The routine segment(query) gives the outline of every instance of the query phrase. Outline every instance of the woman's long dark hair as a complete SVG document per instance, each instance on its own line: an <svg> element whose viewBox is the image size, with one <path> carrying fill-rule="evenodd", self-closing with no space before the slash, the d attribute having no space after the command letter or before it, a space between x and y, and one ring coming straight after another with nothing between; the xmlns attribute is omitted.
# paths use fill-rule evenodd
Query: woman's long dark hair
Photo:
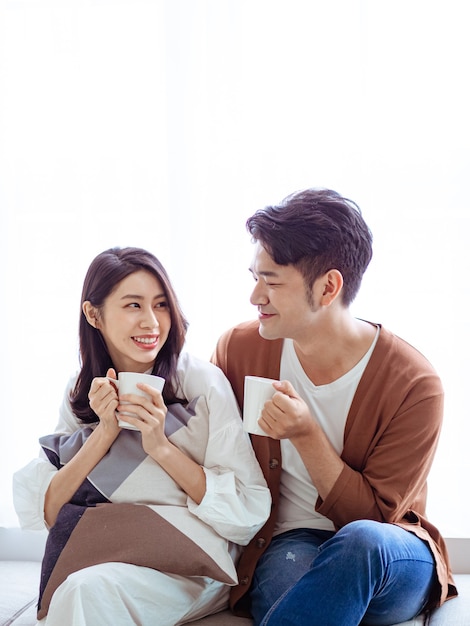
<svg viewBox="0 0 470 626"><path fill-rule="evenodd" d="M98 255L92 262L85 277L81 299L81 308L86 300L98 309L102 308L106 299L121 281L128 276L140 270L148 271L161 283L169 306L171 325L168 337L158 354L152 373L166 379L163 393L163 397L166 404L179 401L177 397L177 388L176 371L178 359L184 343L188 325L165 269L156 257L147 251L139 248L127 247L109 249ZM108 369L114 366L100 331L89 324L81 309L79 328L79 344L81 369L75 386L70 395L71 406L75 415L84 423L93 423L100 420L90 407L88 395L93 378L105 376Z"/></svg>

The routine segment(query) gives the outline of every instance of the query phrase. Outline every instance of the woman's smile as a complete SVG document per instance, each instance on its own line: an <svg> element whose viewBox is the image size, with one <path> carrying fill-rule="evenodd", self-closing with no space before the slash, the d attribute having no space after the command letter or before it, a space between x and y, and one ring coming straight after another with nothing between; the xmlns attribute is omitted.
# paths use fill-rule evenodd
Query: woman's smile
<svg viewBox="0 0 470 626"><path fill-rule="evenodd" d="M137 335L132 337L132 340L137 344L139 348L146 350L152 350L156 348L159 342L159 335L154 334L150 335Z"/></svg>

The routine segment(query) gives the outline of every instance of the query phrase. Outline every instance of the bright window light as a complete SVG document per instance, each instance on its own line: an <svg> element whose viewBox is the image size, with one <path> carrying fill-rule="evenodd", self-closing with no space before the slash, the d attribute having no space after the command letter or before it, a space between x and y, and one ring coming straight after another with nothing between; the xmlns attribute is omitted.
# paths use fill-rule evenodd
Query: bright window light
<svg viewBox="0 0 470 626"><path fill-rule="evenodd" d="M219 335L229 326L256 315L249 303L251 246L244 224L253 211L304 187L328 186L358 202L374 234L374 257L353 310L357 316L379 322L423 351L441 375L446 391L445 423L429 486L428 516L446 536L470 536L470 506L464 496L469 470L470 410L467 398L470 346L468 294L470 203L467 191L470 147L468 71L469 47L465 2L334 0L329 2L253 0L0 0L0 258L3 335L0 379L3 433L0 442L0 525L17 525L11 499L11 474L38 453L38 437L54 430L64 386L77 367L77 335L80 291L85 272L92 258L107 247L133 245L150 249L166 266L191 324L187 348L202 358L209 358Z"/></svg>

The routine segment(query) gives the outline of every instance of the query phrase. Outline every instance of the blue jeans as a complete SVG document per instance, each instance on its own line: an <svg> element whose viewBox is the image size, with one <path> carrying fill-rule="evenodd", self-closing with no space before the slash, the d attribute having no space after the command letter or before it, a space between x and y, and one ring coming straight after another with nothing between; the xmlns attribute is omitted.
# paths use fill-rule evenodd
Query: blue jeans
<svg viewBox="0 0 470 626"><path fill-rule="evenodd" d="M337 532L300 529L287 532L275 537L257 565L251 590L252 612L255 626L355 626L362 625L387 626L411 619L423 610L428 601L431 590L437 579L434 560L428 545L414 535L395 525L365 520L350 523Z"/></svg>

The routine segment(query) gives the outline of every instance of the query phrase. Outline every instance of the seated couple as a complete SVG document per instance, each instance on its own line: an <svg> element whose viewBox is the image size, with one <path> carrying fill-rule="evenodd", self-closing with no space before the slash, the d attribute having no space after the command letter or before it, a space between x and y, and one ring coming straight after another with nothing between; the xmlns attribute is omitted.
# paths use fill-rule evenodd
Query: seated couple
<svg viewBox="0 0 470 626"><path fill-rule="evenodd" d="M256 212L246 223L255 244L251 270L255 283L251 298L259 318L226 331L217 344L210 364L196 359L183 350L187 324L165 269L153 255L138 248L112 249L99 254L90 266L83 285L79 326L81 369L68 385L55 432L41 438L42 454L14 475L14 502L23 527L50 529L42 570L38 618L43 624L177 626L230 606L236 614L252 616L255 626L344 626L397 624L441 604L456 594L444 541L426 517L426 482L437 445L443 414L443 392L440 380L427 360L415 349L380 325L353 317L350 308L372 255L372 236L356 204L331 190L310 188ZM267 436L245 434L241 419L246 374L276 379L274 395L265 404L258 423ZM145 384L138 386L145 395L129 394L119 398L114 380L123 371L155 374L166 380L161 392ZM135 429L120 428L117 417L125 402L128 423Z"/></svg>

